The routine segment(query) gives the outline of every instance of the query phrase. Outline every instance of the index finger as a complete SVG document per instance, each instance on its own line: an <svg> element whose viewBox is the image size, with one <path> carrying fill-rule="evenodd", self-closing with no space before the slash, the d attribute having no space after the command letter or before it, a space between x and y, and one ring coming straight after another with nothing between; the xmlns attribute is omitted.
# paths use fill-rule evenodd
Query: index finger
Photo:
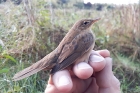
<svg viewBox="0 0 140 93"><path fill-rule="evenodd" d="M105 58L108 57L110 57L110 52L106 49L102 50L94 51L98 53Z"/></svg>

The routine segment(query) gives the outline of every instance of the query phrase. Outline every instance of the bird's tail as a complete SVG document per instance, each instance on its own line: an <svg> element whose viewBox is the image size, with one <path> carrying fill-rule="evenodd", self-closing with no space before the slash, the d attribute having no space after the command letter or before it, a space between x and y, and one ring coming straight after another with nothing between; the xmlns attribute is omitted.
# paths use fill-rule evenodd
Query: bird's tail
<svg viewBox="0 0 140 93"><path fill-rule="evenodd" d="M53 63L50 61L56 61L53 59L55 59L52 55L51 57L51 53L47 55L42 59L35 63L29 67L28 67L21 71L15 74L13 78L12 77L13 81L17 81L30 76L44 69L51 69L53 66L54 65L50 63Z"/></svg>

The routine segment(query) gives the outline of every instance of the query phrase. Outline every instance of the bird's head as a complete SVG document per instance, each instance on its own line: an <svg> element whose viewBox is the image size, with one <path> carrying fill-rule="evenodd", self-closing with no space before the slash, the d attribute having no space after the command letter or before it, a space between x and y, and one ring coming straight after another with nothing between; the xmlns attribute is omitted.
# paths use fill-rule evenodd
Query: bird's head
<svg viewBox="0 0 140 93"><path fill-rule="evenodd" d="M99 18L97 19L83 19L78 21L74 24L73 28L75 28L79 30L85 30L90 28L92 24L101 19Z"/></svg>

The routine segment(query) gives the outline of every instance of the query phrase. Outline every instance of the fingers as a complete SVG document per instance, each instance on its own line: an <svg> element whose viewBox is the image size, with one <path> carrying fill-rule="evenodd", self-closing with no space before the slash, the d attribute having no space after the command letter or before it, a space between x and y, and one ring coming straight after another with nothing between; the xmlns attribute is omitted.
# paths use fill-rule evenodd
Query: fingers
<svg viewBox="0 0 140 93"><path fill-rule="evenodd" d="M83 79L87 79L94 73L92 72L97 72L102 70L105 66L106 63L105 58L105 57L109 57L110 55L109 51L107 50L102 50L98 51L92 51L92 52L89 59L89 64L84 62L82 62L78 64L74 65L73 70L74 73L78 78ZM87 80L82 81L78 79L74 78L71 79L71 77L68 71L66 70L62 70L64 71L59 71L56 73L51 77L50 78L48 82L48 87L47 85L46 92L44 93L63 93L61 92L68 93L70 91L72 91L76 85L77 83L78 85L76 86L80 86L87 85L85 84L89 85L88 84L87 82L86 84ZM85 86L83 88L84 90L84 88L88 86ZM83 81L84 83L84 84L82 83ZM79 91L78 93L80 93Z"/></svg>
<svg viewBox="0 0 140 93"><path fill-rule="evenodd" d="M106 49L102 50L95 51L96 52L98 53L105 58L106 57L110 57L110 52L107 50ZM95 50L91 51L93 52L93 51Z"/></svg>
<svg viewBox="0 0 140 93"><path fill-rule="evenodd" d="M90 77L93 73L94 72L101 71L105 66L106 62L104 57L106 57L110 56L110 52L107 50L103 50L95 51L93 49L89 58L89 64L84 62L81 62L77 64L73 67L73 71L75 75L81 79L86 79Z"/></svg>
<svg viewBox="0 0 140 93"><path fill-rule="evenodd" d="M85 62L83 62L76 64L73 68L74 74L81 79L86 79L90 77L93 73L93 69L89 64Z"/></svg>
<svg viewBox="0 0 140 93"><path fill-rule="evenodd" d="M43 93L63 93L61 92L56 88L57 87L51 84L48 84L46 90L45 88L45 92Z"/></svg>
<svg viewBox="0 0 140 93"><path fill-rule="evenodd" d="M89 63L94 70L95 72L100 71L105 67L106 62L103 56L99 55L102 54L106 55L104 56L109 56L108 52L105 51L107 50L103 51L92 51L92 52L89 58Z"/></svg>
<svg viewBox="0 0 140 93"><path fill-rule="evenodd" d="M66 70L62 70L64 71L59 71L59 72L54 74L53 76L53 80L54 84L57 88L59 90L65 92L67 92L71 90L73 85L69 72Z"/></svg>
<svg viewBox="0 0 140 93"><path fill-rule="evenodd" d="M105 57L106 63L106 64L104 68L102 68L104 69L99 72L97 72L95 76L97 84L99 87L99 93L120 93L120 83L117 78L113 75L112 68L112 59L108 57L106 59Z"/></svg>
<svg viewBox="0 0 140 93"><path fill-rule="evenodd" d="M47 87L45 91L45 93L62 93L62 92L66 93L70 91L72 89L73 85L72 80L68 71L66 70L61 70L63 71L59 71L56 73L51 77L49 79Z"/></svg>
<svg viewBox="0 0 140 93"><path fill-rule="evenodd" d="M49 79L47 87L45 91L45 93L82 93L88 88L92 81L92 78L86 79L87 80L80 79L77 77L73 77L71 78L68 71L66 70L62 70L64 71L59 71L56 73L51 77Z"/></svg>
<svg viewBox="0 0 140 93"><path fill-rule="evenodd" d="M109 84L111 83L107 82L111 80L111 76L113 76L112 69L112 61L111 63L112 59L110 58L106 58L107 63L106 64L105 68L101 71L97 73L96 72L97 84L101 87L108 87L111 85Z"/></svg>

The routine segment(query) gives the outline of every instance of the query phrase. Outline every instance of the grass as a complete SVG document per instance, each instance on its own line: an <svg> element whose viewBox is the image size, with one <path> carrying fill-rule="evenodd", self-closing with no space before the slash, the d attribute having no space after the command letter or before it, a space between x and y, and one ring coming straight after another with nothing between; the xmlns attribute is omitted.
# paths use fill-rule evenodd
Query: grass
<svg viewBox="0 0 140 93"><path fill-rule="evenodd" d="M113 56L114 60L113 67L114 74L118 77L121 83L121 89L122 93L139 93L140 91L139 92L140 87L139 89L140 86L138 82L140 82L138 78L136 78L140 76L139 74L140 72L140 64L137 62L130 61L132 60L131 59L121 54L116 54L118 55Z"/></svg>
<svg viewBox="0 0 140 93"><path fill-rule="evenodd" d="M16 72L21 70L28 66L29 64L29 63L27 64L26 62L26 64L21 61L20 63L18 62L15 64L18 66L10 66L10 71L9 71L6 73L1 74L0 77L0 85L1 83L0 89L1 91L0 92L3 93L43 93L44 91L44 89L46 85L46 80L49 78L45 78L45 79L40 77L42 74L41 73L37 74L34 75L29 78L27 78L17 82L12 81L12 78Z"/></svg>
<svg viewBox="0 0 140 93"><path fill-rule="evenodd" d="M139 13L139 5L131 5L115 6L115 9L111 10L107 10L106 8L102 11L97 11L94 9L90 9L88 10L84 9L80 10L72 7L70 3L68 8L51 8L50 3L43 0L39 1L35 0L30 2L27 4L22 4L17 6L13 5L10 1L6 3L0 5L0 40L4 44L0 43L0 91L2 93L43 93L45 86L47 82L48 75L41 74L45 72L41 72L23 80L17 82L13 82L12 78L15 73L21 70L35 62L39 60L51 51L56 47L67 32L75 22L76 21L82 18L94 18L101 17L101 20L92 27L96 35L96 43L95 50L102 49L106 48L106 49L110 50L113 55L114 61L113 66L113 70L115 75L121 82L121 87L122 93L140 93L140 82L139 77L140 69L140 44L139 40L140 34L139 24L140 20Z"/></svg>

